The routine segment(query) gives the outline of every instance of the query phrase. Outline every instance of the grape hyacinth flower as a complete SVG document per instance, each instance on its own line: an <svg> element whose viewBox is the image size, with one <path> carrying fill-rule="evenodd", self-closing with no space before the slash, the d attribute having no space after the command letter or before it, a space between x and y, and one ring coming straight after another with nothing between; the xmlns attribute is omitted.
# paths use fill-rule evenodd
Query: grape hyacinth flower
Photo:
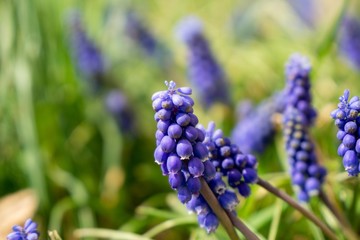
<svg viewBox="0 0 360 240"><path fill-rule="evenodd" d="M299 54L293 54L288 61L286 65L286 69L285 73L286 77L286 82L285 97L287 100L285 108L289 106L292 106L298 109L301 114L304 115L304 124L308 125L308 126L312 125L316 117L316 112L311 103L310 84L310 79L309 75L311 70L311 66L307 58Z"/></svg>
<svg viewBox="0 0 360 240"><path fill-rule="evenodd" d="M155 162L160 165L163 175L169 176L169 185L178 192L178 197L181 202L186 204L189 209L197 214L200 226L211 232L217 228L218 222L215 215L205 200L200 194L201 186L200 178L204 178L218 199L221 206L226 210L233 211L238 202L236 195L226 189L226 186L220 177L216 176L216 172L215 168L208 159L208 151L205 145L202 143L205 137L203 131L195 126L198 124L198 119L193 112L194 101L190 96L192 92L191 88L186 87L176 88L174 81L166 82L168 90L155 93L152 98L152 105L155 112L155 120L157 121L156 142L157 146L154 153Z"/></svg>
<svg viewBox="0 0 360 240"><path fill-rule="evenodd" d="M38 240L40 235L38 231L37 230L37 223L36 223L31 219L27 219L24 225L24 227L18 226L20 225L16 225L12 228L13 230L13 232L7 235L7 240Z"/></svg>
<svg viewBox="0 0 360 240"><path fill-rule="evenodd" d="M99 49L89 37L84 29L80 16L79 12L72 12L70 19L70 40L72 51L73 58L81 75L90 82L94 89L98 89L101 85L101 80L105 73L105 62L103 57Z"/></svg>
<svg viewBox="0 0 360 240"><path fill-rule="evenodd" d="M282 106L280 99L282 99L282 93L279 93L266 100L259 104L258 106L248 110L245 109L245 114L242 114L242 119L239 120L237 124L233 130L231 140L235 142L240 146L243 153L262 153L265 149L268 144L273 140L275 131L275 125L273 121L272 116L277 112L282 111Z"/></svg>
<svg viewBox="0 0 360 240"><path fill-rule="evenodd" d="M317 2L312 0L288 0L288 2L301 20L308 26L310 27L314 27L316 23L316 17L318 16L317 11L318 9Z"/></svg>
<svg viewBox="0 0 360 240"><path fill-rule="evenodd" d="M166 69L170 66L172 62L171 58L171 54L164 44L158 41L145 25L138 15L133 11L127 11L125 22L125 32L128 37L148 56L154 58L160 66Z"/></svg>
<svg viewBox="0 0 360 240"><path fill-rule="evenodd" d="M137 15L132 11L128 11L126 15L125 26L125 31L128 36L142 49L143 49L145 53L149 55L153 55L155 52L158 45L157 41L141 21Z"/></svg>
<svg viewBox="0 0 360 240"><path fill-rule="evenodd" d="M326 169L318 164L317 158L315 152L314 145L310 139L308 132L308 127L305 123L304 115L296 108L290 106L285 110L283 118L285 145L290 167L290 172L293 185L297 194L298 199L303 202L308 202L311 196L318 194L325 179L326 173Z"/></svg>
<svg viewBox="0 0 360 240"><path fill-rule="evenodd" d="M113 90L107 94L105 100L105 104L108 111L111 114L115 120L118 127L121 132L128 133L134 133L135 131L134 117L133 112L132 112L127 99L125 95L121 92L117 90Z"/></svg>
<svg viewBox="0 0 360 240"><path fill-rule="evenodd" d="M215 58L203 33L203 27L201 21L195 17L191 16L182 20L177 26L176 33L181 40L188 46L188 76L190 81L197 91L197 93L202 104L205 108L209 108L216 102L220 102L226 104L230 104L230 96L226 79L224 72Z"/></svg>
<svg viewBox="0 0 360 240"><path fill-rule="evenodd" d="M351 176L358 176L360 169L359 159L360 149L360 134L359 130L360 120L359 114L360 108L360 99L358 96L354 96L349 101L349 97L350 93L349 90L345 90L343 96L340 97L339 100L338 108L331 112L331 117L335 120L335 124L338 128L337 137L341 142L338 148L338 155L343 158L343 164L350 177Z"/></svg>
<svg viewBox="0 0 360 240"><path fill-rule="evenodd" d="M220 129L215 130L215 126L214 122L210 122L207 130L202 128L205 133L204 143L207 147L209 151L209 158L212 163L218 172L222 175L227 177L229 185L233 188L236 188L243 197L247 197L251 194L250 184L256 183L258 178L257 171L257 161L254 155L248 154L243 154L240 150L238 146L232 143L230 139L225 137L223 133Z"/></svg>
<svg viewBox="0 0 360 240"><path fill-rule="evenodd" d="M339 49L342 55L345 56L353 68L360 71L360 19L350 15L346 15L342 21L338 36L338 43Z"/></svg>

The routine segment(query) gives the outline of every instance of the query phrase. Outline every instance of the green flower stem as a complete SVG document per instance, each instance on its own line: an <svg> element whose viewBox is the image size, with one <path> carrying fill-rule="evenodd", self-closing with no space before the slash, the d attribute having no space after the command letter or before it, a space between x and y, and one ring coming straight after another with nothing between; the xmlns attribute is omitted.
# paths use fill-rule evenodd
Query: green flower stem
<svg viewBox="0 0 360 240"><path fill-rule="evenodd" d="M143 234L142 235L142 236L150 238L152 238L159 234L160 233L171 228L181 225L186 225L190 224L197 225L197 221L195 220L193 216L189 216L185 217L177 218L165 221L157 225L148 231Z"/></svg>
<svg viewBox="0 0 360 240"><path fill-rule="evenodd" d="M356 212L359 193L359 184L356 183L354 189L353 187L353 192L352 201L350 207L350 215L349 219L353 219L355 220L353 225L355 229L358 227L359 218L357 217L356 216Z"/></svg>
<svg viewBox="0 0 360 240"><path fill-rule="evenodd" d="M91 209L88 204L90 198L87 192L85 187L81 181L66 171L57 166L51 167L51 174L48 175L59 185L62 186L69 191L74 202L79 208L78 212L79 222L80 227L91 227L95 226L95 218Z"/></svg>
<svg viewBox="0 0 360 240"><path fill-rule="evenodd" d="M347 237L350 240L354 240L359 239L359 236L353 231L351 226L347 219L345 217L336 207L329 199L327 195L325 194L323 190L320 190L319 195L319 197L321 200L325 205L332 213L338 221L338 222L343 229L344 233Z"/></svg>
<svg viewBox="0 0 360 240"><path fill-rule="evenodd" d="M310 220L321 229L324 233L326 235L331 239L335 240L338 239L331 229L327 226L318 218L311 212L303 207L297 202L292 198L284 192L271 185L270 183L260 178L258 178L257 184L276 196L280 198L286 202L291 206L296 209L300 212L307 218Z"/></svg>
<svg viewBox="0 0 360 240"><path fill-rule="evenodd" d="M16 118L16 125L20 141L23 147L23 169L29 178L30 186L36 190L40 200L40 206L45 209L49 204L46 180L44 174L44 166L39 149L38 143L38 139L35 120L34 111L32 91L32 81L29 64L22 60L17 60L15 66L16 71L15 70L14 76L18 108L18 114Z"/></svg>
<svg viewBox="0 0 360 240"><path fill-rule="evenodd" d="M256 235L256 234L251 231L242 221L233 214L231 212L227 211L226 212L226 213L230 219L232 223L239 231L243 233L243 235L247 238L245 239L254 240L259 240L259 239Z"/></svg>
<svg viewBox="0 0 360 240"><path fill-rule="evenodd" d="M55 229L59 231L61 231L62 222L65 214L67 212L74 209L76 206L72 198L70 197L65 197L56 203L52 208L50 214L50 218L48 226L49 226L49 229Z"/></svg>
<svg viewBox="0 0 360 240"><path fill-rule="evenodd" d="M237 240L239 239L238 235L237 235L232 223L228 216L220 205L207 183L203 178L200 178L201 182L201 188L200 192L218 218L225 229L231 240ZM244 233L243 234L247 237Z"/></svg>
<svg viewBox="0 0 360 240"><path fill-rule="evenodd" d="M84 228L80 229L76 229L73 234L74 234L75 238L83 238L94 237L102 239L106 239L121 240L125 239L130 240L151 240L151 238L145 237L134 233L118 231L116 230L103 229L99 228Z"/></svg>
<svg viewBox="0 0 360 240"><path fill-rule="evenodd" d="M62 238L61 238L56 230L52 230L54 231L48 231L48 235L50 239L51 240L62 240Z"/></svg>

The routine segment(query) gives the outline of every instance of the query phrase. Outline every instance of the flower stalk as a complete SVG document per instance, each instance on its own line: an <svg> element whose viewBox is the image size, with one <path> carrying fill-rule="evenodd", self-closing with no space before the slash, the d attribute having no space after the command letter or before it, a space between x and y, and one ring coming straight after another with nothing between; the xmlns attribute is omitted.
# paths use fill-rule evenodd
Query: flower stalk
<svg viewBox="0 0 360 240"><path fill-rule="evenodd" d="M319 198L331 212L335 217L340 225L343 229L344 233L347 237L350 240L354 240L359 239L359 236L353 231L351 226L349 222L341 212L336 207L330 200L323 190L320 190L319 194Z"/></svg>
<svg viewBox="0 0 360 240"><path fill-rule="evenodd" d="M205 199L213 211L217 216L230 238L231 239L239 239L234 229L234 226L239 229L246 238L250 240L254 240L258 239L255 234L250 231L245 225L238 221L234 221L233 218L237 219L234 215L232 219L229 217L233 214L231 213L227 214L221 206L208 185L206 181L202 178L200 179L201 183L201 188L200 192L201 194ZM235 222L236 224L233 223Z"/></svg>
<svg viewBox="0 0 360 240"><path fill-rule="evenodd" d="M273 186L268 182L264 180L259 177L257 183L257 184L276 196L288 203L291 206L300 212L307 218L320 228L326 236L327 236L331 239L337 239L337 237L331 229L327 226L317 217L311 212L303 207L297 202L292 198L284 192L278 189Z"/></svg>

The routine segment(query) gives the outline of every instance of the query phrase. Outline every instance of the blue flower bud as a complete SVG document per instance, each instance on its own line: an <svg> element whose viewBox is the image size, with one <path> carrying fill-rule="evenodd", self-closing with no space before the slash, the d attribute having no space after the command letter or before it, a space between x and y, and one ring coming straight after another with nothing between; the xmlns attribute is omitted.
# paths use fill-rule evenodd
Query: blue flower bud
<svg viewBox="0 0 360 240"><path fill-rule="evenodd" d="M197 141L202 142L203 142L205 138L205 134L201 131L203 130L197 129L198 131L198 136Z"/></svg>
<svg viewBox="0 0 360 240"><path fill-rule="evenodd" d="M337 152L339 156L343 157L348 150L350 149L348 148L342 143L341 143L338 148Z"/></svg>
<svg viewBox="0 0 360 240"><path fill-rule="evenodd" d="M167 159L167 168L170 173L176 173L180 171L182 167L182 163L179 157L175 154L171 154Z"/></svg>
<svg viewBox="0 0 360 240"><path fill-rule="evenodd" d="M190 117L190 122L192 126L196 126L197 125L199 121L197 117L197 116L192 113L188 113L188 114Z"/></svg>
<svg viewBox="0 0 360 240"><path fill-rule="evenodd" d="M297 192L297 197L299 201L304 202L308 202L309 200L309 196L307 192L301 190Z"/></svg>
<svg viewBox="0 0 360 240"><path fill-rule="evenodd" d="M242 173L245 183L255 183L257 180L257 173L254 169L250 168L245 168L242 172Z"/></svg>
<svg viewBox="0 0 360 240"><path fill-rule="evenodd" d="M12 227L13 232L7 235L7 239L10 240L38 240L39 238L40 233L37 230L37 223L36 223L31 219L27 219L25 222L24 227L23 227L16 225Z"/></svg>
<svg viewBox="0 0 360 240"><path fill-rule="evenodd" d="M343 139L342 142L344 145L346 147L350 149L354 148L354 147L356 143L356 139L353 135L347 134L346 134Z"/></svg>
<svg viewBox="0 0 360 240"><path fill-rule="evenodd" d="M219 224L219 222L215 214L211 213L209 213L205 215L202 214L198 216L198 220L201 227L205 228L208 234L209 233L214 232L217 228Z"/></svg>
<svg viewBox="0 0 360 240"><path fill-rule="evenodd" d="M358 128L356 123L351 121L349 122L347 122L344 127L345 132L349 134L355 134L357 132Z"/></svg>
<svg viewBox="0 0 360 240"><path fill-rule="evenodd" d="M355 151L358 153L360 153L360 139L358 139L355 146Z"/></svg>
<svg viewBox="0 0 360 240"><path fill-rule="evenodd" d="M345 170L349 172L350 171L352 176L357 176L359 168L359 161L355 152L355 151L352 150L348 150L344 155L343 160L343 164L345 168Z"/></svg>
<svg viewBox="0 0 360 240"><path fill-rule="evenodd" d="M171 188L176 189L185 184L185 178L182 172L178 172L174 173L170 173L169 176L169 183L171 187Z"/></svg>
<svg viewBox="0 0 360 240"><path fill-rule="evenodd" d="M185 186L181 186L177 188L178 195L178 199L183 203L184 203L188 202L191 198L192 195L189 189Z"/></svg>
<svg viewBox="0 0 360 240"><path fill-rule="evenodd" d="M162 163L160 165L163 177L164 176L170 175L169 174L169 172L167 168L167 163L165 162L168 160L164 160L166 161Z"/></svg>
<svg viewBox="0 0 360 240"><path fill-rule="evenodd" d="M168 127L168 128L167 132L168 136L174 139L177 139L181 137L182 135L182 131L183 131L181 127L181 126L177 125L179 124L174 123L172 124Z"/></svg>
<svg viewBox="0 0 360 240"><path fill-rule="evenodd" d="M199 158L195 157L193 157L189 160L188 165L188 167L189 173L193 175L195 177L199 177L203 175L204 170L204 166L202 162Z"/></svg>
<svg viewBox="0 0 360 240"><path fill-rule="evenodd" d="M222 181L221 176L221 174L217 173L213 179L208 182L209 185L213 192L217 194L218 195L220 195L224 193L226 189L226 184Z"/></svg>
<svg viewBox="0 0 360 240"><path fill-rule="evenodd" d="M206 181L208 181L214 178L216 173L216 170L214 166L211 162L212 161L206 160L208 161L203 162L204 168L204 172L203 174Z"/></svg>
<svg viewBox="0 0 360 240"><path fill-rule="evenodd" d="M201 183L199 178L190 177L187 181L187 183L186 181L187 187L192 194L198 194L201 188Z"/></svg>
<svg viewBox="0 0 360 240"><path fill-rule="evenodd" d="M227 169L229 170L234 168L234 160L231 158L227 158L223 159L223 160L221 164L221 166L223 169Z"/></svg>
<svg viewBox="0 0 360 240"><path fill-rule="evenodd" d="M195 127L191 126L187 126L185 129L185 130L184 134L187 139L191 142L195 141L198 137L198 131ZM195 149L194 150L195 152Z"/></svg>
<svg viewBox="0 0 360 240"><path fill-rule="evenodd" d="M165 162L169 155L170 154L166 153L163 151L161 146L159 146L155 149L154 154L155 162L158 164L163 164L161 163Z"/></svg>
<svg viewBox="0 0 360 240"><path fill-rule="evenodd" d="M317 178L313 177L307 179L305 185L305 189L307 192L309 196L316 195L317 195L321 187L321 184Z"/></svg>
<svg viewBox="0 0 360 240"><path fill-rule="evenodd" d="M342 140L346 134L346 132L341 130L340 129L337 133L337 139L341 141L342 141Z"/></svg>
<svg viewBox="0 0 360 240"><path fill-rule="evenodd" d="M193 148L194 154L194 156L198 158L203 161L205 161L208 157L208 151L206 147L203 143L199 142L195 144Z"/></svg>
<svg viewBox="0 0 360 240"><path fill-rule="evenodd" d="M221 206L225 209L229 211L233 211L239 203L239 201L235 193L231 191L227 190L223 193L224 194L219 195L218 199Z"/></svg>
<svg viewBox="0 0 360 240"><path fill-rule="evenodd" d="M157 124L157 129L163 132L164 133L166 133L168 129L168 128L170 125L170 121L165 121L159 120Z"/></svg>
<svg viewBox="0 0 360 240"><path fill-rule="evenodd" d="M231 187L236 188L240 183L242 176L242 175L239 170L235 169L231 169L233 170L228 171L227 175L228 179L228 182Z"/></svg>
<svg viewBox="0 0 360 240"><path fill-rule="evenodd" d="M198 215L205 215L212 211L205 200L201 195L192 195L192 197L190 201L186 203L187 208Z"/></svg>
<svg viewBox="0 0 360 240"><path fill-rule="evenodd" d="M250 196L251 192L251 190L248 184L242 181L241 181L239 185L237 185L237 188L241 196L242 195L243 197L247 197Z"/></svg>
<svg viewBox="0 0 360 240"><path fill-rule="evenodd" d="M292 176L292 183L295 185L297 185L301 187L301 188L305 186L304 185L306 180L306 178L304 174L300 172L298 172L291 174Z"/></svg>
<svg viewBox="0 0 360 240"><path fill-rule="evenodd" d="M160 145L159 145L161 148L165 153L169 153L173 151L175 149L176 143L172 138L166 135L166 136L163 137L160 142Z"/></svg>
<svg viewBox="0 0 360 240"><path fill-rule="evenodd" d="M192 93L192 89L189 87L180 87L182 88L178 88L178 91L183 94L186 95L191 95Z"/></svg>
<svg viewBox="0 0 360 240"><path fill-rule="evenodd" d="M189 159L193 152L193 148L191 144L188 140L184 139L182 139L178 141L176 147L176 152L180 157L182 159Z"/></svg>

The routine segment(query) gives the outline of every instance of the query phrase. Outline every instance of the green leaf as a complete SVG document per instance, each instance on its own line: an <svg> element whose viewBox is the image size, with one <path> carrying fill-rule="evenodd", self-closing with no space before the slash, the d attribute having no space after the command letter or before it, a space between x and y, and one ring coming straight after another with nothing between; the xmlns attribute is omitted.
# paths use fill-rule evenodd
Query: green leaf
<svg viewBox="0 0 360 240"><path fill-rule="evenodd" d="M150 237L154 237L158 234L171 228L182 225L197 225L198 223L196 218L194 217L196 216L191 216L189 217L183 217L166 221L154 227L145 233L144 232L143 236Z"/></svg>

